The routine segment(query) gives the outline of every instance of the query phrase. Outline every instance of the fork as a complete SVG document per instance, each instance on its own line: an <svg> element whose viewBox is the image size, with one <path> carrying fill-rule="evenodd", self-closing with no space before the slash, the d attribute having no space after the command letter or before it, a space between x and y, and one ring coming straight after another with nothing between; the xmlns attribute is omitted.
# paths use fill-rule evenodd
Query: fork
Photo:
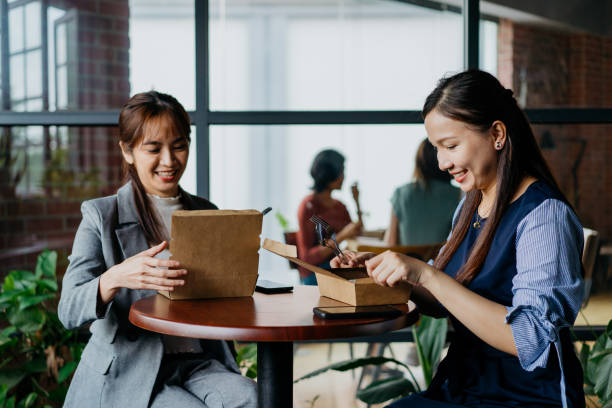
<svg viewBox="0 0 612 408"><path fill-rule="evenodd" d="M315 224L315 230L317 234L320 245L330 248L334 253L338 257L344 262L345 261L345 257L343 253L340 249L336 240L336 235L332 227L324 220L317 215L313 215L309 220ZM334 245L330 245L328 242L329 238L333 241Z"/></svg>

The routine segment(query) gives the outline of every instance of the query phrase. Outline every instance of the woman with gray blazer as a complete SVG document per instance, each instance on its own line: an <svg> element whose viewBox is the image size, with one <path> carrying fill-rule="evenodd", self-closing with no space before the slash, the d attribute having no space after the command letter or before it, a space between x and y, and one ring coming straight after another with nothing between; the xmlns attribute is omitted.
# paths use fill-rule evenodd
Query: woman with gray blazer
<svg viewBox="0 0 612 408"><path fill-rule="evenodd" d="M66 328L73 329L89 324L92 335L83 352L64 403L64 407L255 407L257 402L255 382L239 374L231 344L222 341L202 340L164 335L139 329L129 322L128 315L131 304L160 290L172 291L175 286L183 285L186 272L177 261L169 260L167 245L172 211L179 209L216 209L215 205L207 200L185 193L178 184L187 162L190 139L190 122L187 113L178 101L169 95L152 91L133 96L122 109L119 120L120 146L125 161L123 165L129 180L115 195L84 202L81 207L83 218L76 234L68 268L64 277L61 297L58 308L59 317Z"/></svg>

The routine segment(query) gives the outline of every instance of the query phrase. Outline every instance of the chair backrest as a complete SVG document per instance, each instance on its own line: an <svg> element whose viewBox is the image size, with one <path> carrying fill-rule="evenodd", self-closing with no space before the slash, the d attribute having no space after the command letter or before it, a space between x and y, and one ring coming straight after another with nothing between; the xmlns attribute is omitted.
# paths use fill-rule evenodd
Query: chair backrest
<svg viewBox="0 0 612 408"><path fill-rule="evenodd" d="M600 239L598 231L587 228L583 228L584 238L584 243L582 259L583 264L584 268L585 278L592 278L593 273L599 250L600 244Z"/></svg>
<svg viewBox="0 0 612 408"><path fill-rule="evenodd" d="M283 233L285 242L288 245L292 245L297 246L297 232L293 231L286 231ZM290 261L288 261L291 269L298 269L297 265Z"/></svg>
<svg viewBox="0 0 612 408"><path fill-rule="evenodd" d="M583 253L582 258L584 277L584 292L583 307L587 305L591 290L593 274L595 269L600 246L600 237L598 231L587 228L583 228L584 240Z"/></svg>
<svg viewBox="0 0 612 408"><path fill-rule="evenodd" d="M372 252L378 254L385 252L387 250L404 254L426 261L435 257L444 243L434 243L436 244L418 245L406 245L384 246L358 245L357 250L359 252Z"/></svg>

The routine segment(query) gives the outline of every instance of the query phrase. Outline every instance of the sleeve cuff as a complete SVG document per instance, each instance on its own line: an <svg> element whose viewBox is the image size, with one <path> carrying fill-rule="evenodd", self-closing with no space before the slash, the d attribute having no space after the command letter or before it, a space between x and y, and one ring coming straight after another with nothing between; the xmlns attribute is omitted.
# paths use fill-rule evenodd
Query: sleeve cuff
<svg viewBox="0 0 612 408"><path fill-rule="evenodd" d="M103 303L100 296L99 283L100 276L96 278L96 279L98 290L97 289L96 302L95 310L96 312L96 318L99 319L105 318L108 314L112 304L113 304L113 300L110 301L106 304Z"/></svg>
<svg viewBox="0 0 612 408"><path fill-rule="evenodd" d="M521 367L527 371L532 371L538 368L546 366L549 358L551 343L557 342L559 338L558 331L563 326L555 325L532 306L518 305L519 306L506 307L508 313L505 320L511 327L519 360Z"/></svg>

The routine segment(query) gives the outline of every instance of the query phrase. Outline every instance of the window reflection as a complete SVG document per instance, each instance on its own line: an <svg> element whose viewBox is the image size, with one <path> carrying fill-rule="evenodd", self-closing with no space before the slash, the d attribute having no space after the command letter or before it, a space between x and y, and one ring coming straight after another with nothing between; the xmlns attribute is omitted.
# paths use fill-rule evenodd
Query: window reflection
<svg viewBox="0 0 612 408"><path fill-rule="evenodd" d="M122 182L121 175L122 158L117 143L117 129L105 127L55 127L28 126L24 127L0 128L0 274L8 270L31 264L33 258L45 247L67 251L71 247L76 229L81 219L80 207L83 200L113 194ZM195 170L197 163L195 152L197 135L192 127L192 143L190 147L190 158L180 184L187 191L195 194Z"/></svg>
<svg viewBox="0 0 612 408"><path fill-rule="evenodd" d="M69 110L96 110L119 109L131 94L154 89L175 95L189 111L195 109L194 0L127 0L93 3L89 0L75 0L68 2L50 2L38 0L20 0L7 3L1 10L8 23L0 29L2 37L7 40L9 52L1 64L2 80L12 85L5 90L2 110L22 110L41 105L30 102L36 99L42 100L42 111Z"/></svg>
<svg viewBox="0 0 612 408"><path fill-rule="evenodd" d="M346 205L353 218L356 218L356 209L350 187L353 182L358 181L360 206L364 214L364 223L368 231L387 227L390 217L390 199L395 188L410 181L414 170L414 159L417 147L426 134L423 125L304 125L287 126L212 126L210 134L210 199L221 208L242 209L254 208L261 209L271 206L274 213L280 213L289 223L288 229L294 230L298 227L297 210L300 202L309 193L313 183L310 170L313 158L321 149L332 148L338 150L345 156L345 178L342 190L334 192L334 196ZM260 270L273 274L286 272L287 262L281 258L262 253L260 257ZM275 217L265 216L263 222L262 236L283 241L282 227Z"/></svg>
<svg viewBox="0 0 612 408"><path fill-rule="evenodd" d="M460 70L463 64L462 21L460 14L435 8L435 1L424 7L427 2L412 2L373 0L335 0L323 2L279 0L268 1L210 0L210 97L212 110L309 110L420 109L427 92L445 72Z"/></svg>

